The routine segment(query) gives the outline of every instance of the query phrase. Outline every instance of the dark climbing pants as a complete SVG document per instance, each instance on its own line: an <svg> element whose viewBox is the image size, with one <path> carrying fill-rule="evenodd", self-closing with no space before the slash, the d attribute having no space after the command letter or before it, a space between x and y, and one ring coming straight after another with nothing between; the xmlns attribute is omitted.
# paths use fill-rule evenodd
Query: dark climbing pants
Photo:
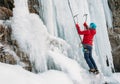
<svg viewBox="0 0 120 84"><path fill-rule="evenodd" d="M84 47L84 57L90 69L97 69L97 67L95 62L92 56L92 46L88 45L83 45Z"/></svg>

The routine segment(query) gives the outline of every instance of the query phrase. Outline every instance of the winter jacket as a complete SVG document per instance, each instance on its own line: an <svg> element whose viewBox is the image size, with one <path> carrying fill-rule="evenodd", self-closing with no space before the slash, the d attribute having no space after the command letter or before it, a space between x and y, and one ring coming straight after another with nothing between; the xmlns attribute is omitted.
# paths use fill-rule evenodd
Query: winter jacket
<svg viewBox="0 0 120 84"><path fill-rule="evenodd" d="M76 28L77 30L79 35L84 35L83 38L82 44L91 45L92 47L93 43L93 39L95 34L96 34L96 30L94 29L89 29L81 31L80 28L81 27L77 24L76 23ZM84 27L88 28L87 24L84 24Z"/></svg>

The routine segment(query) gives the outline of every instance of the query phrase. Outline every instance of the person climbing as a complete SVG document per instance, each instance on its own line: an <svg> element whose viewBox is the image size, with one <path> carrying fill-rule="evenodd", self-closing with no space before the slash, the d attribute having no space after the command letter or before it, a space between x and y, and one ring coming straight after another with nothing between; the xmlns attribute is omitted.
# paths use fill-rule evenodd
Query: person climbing
<svg viewBox="0 0 120 84"><path fill-rule="evenodd" d="M96 27L97 27L95 23L90 23L90 27L89 28L86 22L83 23L85 24L83 24L86 29L82 31L81 31L80 27L78 23L76 23L76 28L79 35L84 35L83 38L82 45L83 43L84 53L84 57L90 69L89 72L92 72L96 74L99 74L99 71L94 60L92 56L92 51L93 39L96 33Z"/></svg>

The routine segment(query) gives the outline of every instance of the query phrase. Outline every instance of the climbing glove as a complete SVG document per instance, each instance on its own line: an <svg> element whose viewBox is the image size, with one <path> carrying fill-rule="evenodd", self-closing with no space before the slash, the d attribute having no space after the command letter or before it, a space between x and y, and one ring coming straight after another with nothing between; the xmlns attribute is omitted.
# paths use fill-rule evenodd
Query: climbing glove
<svg viewBox="0 0 120 84"><path fill-rule="evenodd" d="M80 24L76 23L76 28L79 29L79 25Z"/></svg>
<svg viewBox="0 0 120 84"><path fill-rule="evenodd" d="M85 21L83 25L86 27L87 27L87 23Z"/></svg>

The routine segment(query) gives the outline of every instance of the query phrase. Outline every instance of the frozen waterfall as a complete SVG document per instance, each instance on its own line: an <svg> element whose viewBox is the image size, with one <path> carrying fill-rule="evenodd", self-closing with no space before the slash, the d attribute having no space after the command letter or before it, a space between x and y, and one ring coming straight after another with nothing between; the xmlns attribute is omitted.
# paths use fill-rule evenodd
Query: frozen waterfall
<svg viewBox="0 0 120 84"><path fill-rule="evenodd" d="M48 70L51 69L59 70L64 72L69 75L72 80L73 80L75 84L81 84L79 83L83 81L82 78L83 74L85 79L89 77L88 72L87 74L88 67L84 59L83 53L80 40L76 30L72 15L68 4L68 0L38 0L41 5L39 10L40 16L33 14L29 13L28 7L27 0L15 0L15 7L13 11L13 19L12 17L13 22L12 24L13 34L12 33L13 39L16 39L19 44L20 48L30 56L30 60L32 64L33 68L33 71L38 72L43 72ZM79 14L77 18L74 19L80 24L80 25L83 30L83 24L85 20L85 17L83 17L84 14L88 14L87 23L94 22L97 24L97 34L94 39L95 39L94 43L93 52L93 56L96 62L101 73L105 76L109 76L112 74L112 70L114 70L110 44L107 31L107 26L111 27L112 25L111 23L112 19L105 16L110 16L108 8L105 7L105 5L109 5L107 3L102 0L69 0L72 8L73 14ZM94 83L98 84L98 81ZM99 80L101 79L97 79L95 80ZM94 81L89 80L92 82ZM103 79L104 81L104 76ZM85 83L88 84L90 83Z"/></svg>
<svg viewBox="0 0 120 84"><path fill-rule="evenodd" d="M113 61L111 52L111 48L108 36L107 30L107 26L110 27L112 27L112 19L110 9L109 11L107 0L103 1L103 0L84 0L79 0L73 1L75 0L69 0L71 4L72 10L75 16L78 12L78 22L81 26L83 29L83 23L85 19L83 16L84 14L88 14L88 16L87 23L94 22L97 24L97 34L95 38L94 47L94 57L97 63L97 64L101 70L105 75L110 75L112 72L111 68L112 69L114 69L112 61ZM70 53L70 56L69 55L67 56L76 60L80 63L81 67L83 65L84 69L86 65L83 60L84 60L83 57L82 52L83 54L81 47L79 47L79 43L80 43L78 35L76 31L72 16L70 10L69 6L68 5L68 0L39 0L39 3L42 3L42 6L40 7L40 11L43 11L41 15L43 15L43 17L49 17L52 19L47 19L47 22L45 18L43 18L43 20L45 24L47 24L52 22L53 20L54 26L53 28L53 24L49 25L48 30L53 29L54 34L55 33L57 33L57 36L63 39L68 43L71 45L72 49ZM107 58L109 60L109 64L108 66L106 62ZM56 36L56 34L53 35ZM54 30L56 30L58 31L55 31ZM52 2L52 6L51 4ZM51 33L50 31L49 33ZM52 12L49 12L50 11Z"/></svg>

